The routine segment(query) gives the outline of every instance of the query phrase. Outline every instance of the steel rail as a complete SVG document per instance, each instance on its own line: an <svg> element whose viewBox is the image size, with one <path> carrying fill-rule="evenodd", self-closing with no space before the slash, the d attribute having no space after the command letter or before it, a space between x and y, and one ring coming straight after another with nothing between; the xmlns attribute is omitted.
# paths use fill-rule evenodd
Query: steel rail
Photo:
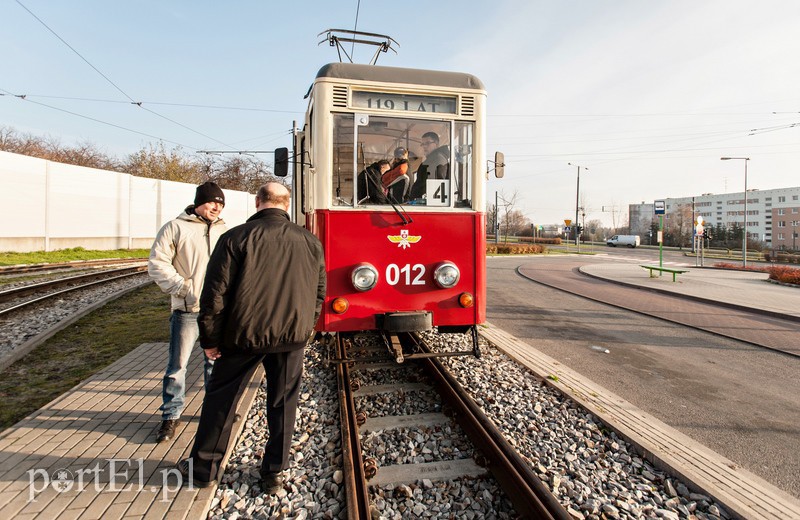
<svg viewBox="0 0 800 520"><path fill-rule="evenodd" d="M25 295L44 290L48 290L69 285L73 283L79 283L86 280L91 280L101 278L107 279L108 275L123 274L133 272L138 273L146 268L142 265L138 266L122 268L83 274L21 286L6 290L0 292L0 303L11 299L21 297Z"/></svg>
<svg viewBox="0 0 800 520"><path fill-rule="evenodd" d="M517 513L526 518L570 520L571 516L512 446L508 442L494 424L454 378L444 368L440 361L434 357L419 359L420 366L425 367L437 386L440 394L455 410L455 418L478 449L482 450L488 462L489 469L505 491L515 508ZM417 334L401 334L401 340L426 353L431 351Z"/></svg>
<svg viewBox="0 0 800 520"><path fill-rule="evenodd" d="M59 295L87 288L97 285L130 277L143 273L143 268L136 268L136 272L131 272L112 277L105 278L77 286L70 287L35 298L4 309L0 310L0 316L4 316L13 312L34 304L42 302Z"/></svg>
<svg viewBox="0 0 800 520"><path fill-rule="evenodd" d="M113 265L146 261L146 259L140 258L123 259L87 260L53 263L37 264L30 264L6 266L0 266L0 276L12 274L66 269L78 269L86 267L92 267L100 265Z"/></svg>
<svg viewBox="0 0 800 520"><path fill-rule="evenodd" d="M350 368L349 363L338 363L336 367L340 413L341 435L346 504L349 520L366 520L371 518L368 488L364 469L359 430L357 422L350 379ZM346 341L338 334L329 341L336 341L336 350L340 359L346 359Z"/></svg>

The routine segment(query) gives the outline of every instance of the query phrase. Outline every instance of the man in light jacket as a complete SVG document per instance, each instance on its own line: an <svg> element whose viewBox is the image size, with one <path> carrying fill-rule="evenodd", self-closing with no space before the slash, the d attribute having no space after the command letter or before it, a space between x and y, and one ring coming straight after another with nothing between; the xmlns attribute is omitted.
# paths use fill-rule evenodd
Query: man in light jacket
<svg viewBox="0 0 800 520"><path fill-rule="evenodd" d="M289 220L290 190L279 182L268 182L259 189L256 199L256 212L246 223L232 229L222 237L211 258L201 298L200 325L200 343L206 354L216 362L206 392L194 444L189 458L181 461L177 466L189 485L207 487L216 483L227 447L230 441L237 403L259 365L263 366L266 374L266 415L269 434L260 468L262 493L274 494L282 488L283 478L280 472L287 468L302 378L304 349L313 335L325 296L326 276L323 248L316 236Z"/></svg>
<svg viewBox="0 0 800 520"><path fill-rule="evenodd" d="M190 354L199 335L198 323L199 301L208 262L218 239L227 230L224 222L219 216L225 204L225 195L218 185L212 182L207 182L197 187L194 204L189 206L176 218L166 223L159 231L150 252L148 270L150 276L164 292L171 295L170 339L168 360L163 385L162 421L156 436L156 443L164 442L173 439L184 406L186 385L185 378ZM208 381L214 362L205 356L204 371L204 384Z"/></svg>

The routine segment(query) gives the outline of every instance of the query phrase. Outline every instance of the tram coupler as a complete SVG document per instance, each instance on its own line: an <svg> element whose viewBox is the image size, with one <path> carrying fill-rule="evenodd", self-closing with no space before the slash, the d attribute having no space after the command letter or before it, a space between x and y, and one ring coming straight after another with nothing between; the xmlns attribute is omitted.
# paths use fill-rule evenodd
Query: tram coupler
<svg viewBox="0 0 800 520"><path fill-rule="evenodd" d="M383 333L381 336L385 345L398 364L405 362L405 357L402 349L402 345L399 340L398 336L396 334Z"/></svg>

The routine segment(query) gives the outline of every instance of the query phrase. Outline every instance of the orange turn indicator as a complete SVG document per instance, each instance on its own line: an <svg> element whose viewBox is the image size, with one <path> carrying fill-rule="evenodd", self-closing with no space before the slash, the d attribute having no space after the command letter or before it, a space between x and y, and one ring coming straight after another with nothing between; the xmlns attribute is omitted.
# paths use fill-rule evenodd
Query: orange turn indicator
<svg viewBox="0 0 800 520"><path fill-rule="evenodd" d="M342 314L348 310L349 306L349 302L344 298L336 298L332 301L331 306L333 312L337 314Z"/></svg>

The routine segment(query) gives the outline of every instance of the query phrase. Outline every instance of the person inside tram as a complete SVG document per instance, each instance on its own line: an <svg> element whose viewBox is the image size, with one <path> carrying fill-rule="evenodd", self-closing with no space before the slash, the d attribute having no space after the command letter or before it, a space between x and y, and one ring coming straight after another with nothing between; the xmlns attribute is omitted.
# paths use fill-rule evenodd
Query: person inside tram
<svg viewBox="0 0 800 520"><path fill-rule="evenodd" d="M408 173L409 166L408 155L408 149L399 147L394 150L394 158L391 164L391 169L382 174L382 181L383 187L387 190L387 194L391 201L395 203L401 203L405 200L405 196L410 183Z"/></svg>
<svg viewBox="0 0 800 520"><path fill-rule="evenodd" d="M421 199L426 193L426 181L429 179L449 179L449 163L450 153L448 145L439 146L440 140L437 133L431 131L423 134L421 142L422 150L425 157L417 171L415 181L410 190L409 195L409 199Z"/></svg>
<svg viewBox="0 0 800 520"><path fill-rule="evenodd" d="M358 204L387 204L386 190L382 183L382 175L390 170L391 166L388 160L383 159L372 163L359 173L357 177L357 192Z"/></svg>

